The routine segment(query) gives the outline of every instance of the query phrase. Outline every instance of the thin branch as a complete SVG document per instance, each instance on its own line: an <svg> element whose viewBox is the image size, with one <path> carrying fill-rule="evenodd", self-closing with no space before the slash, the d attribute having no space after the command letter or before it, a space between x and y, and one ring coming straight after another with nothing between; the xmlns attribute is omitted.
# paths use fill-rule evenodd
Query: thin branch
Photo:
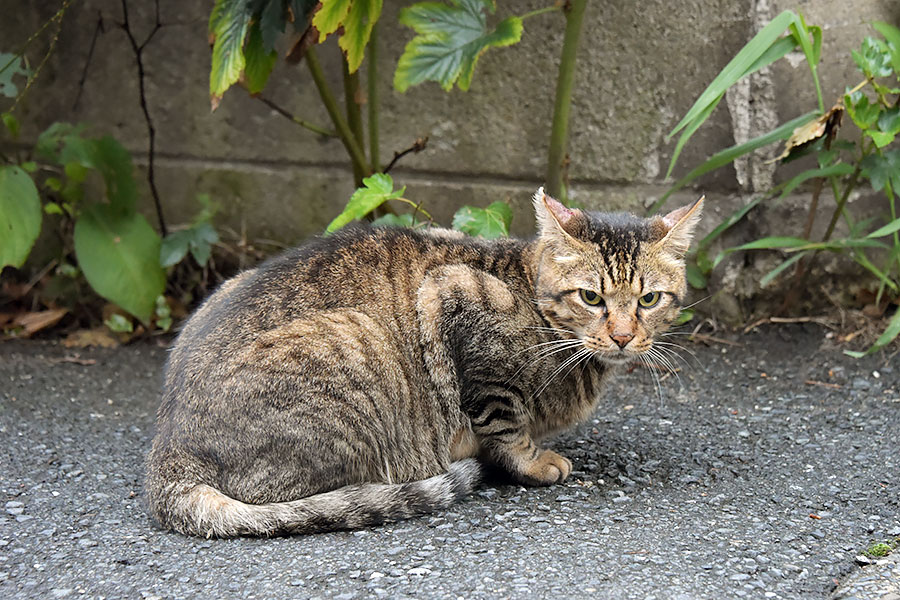
<svg viewBox="0 0 900 600"><path fill-rule="evenodd" d="M259 94L252 96L266 105L280 115L293 122L313 132L326 137L339 137L336 131L327 129L302 119L296 116L267 98Z"/></svg>
<svg viewBox="0 0 900 600"><path fill-rule="evenodd" d="M120 25L125 32L131 45L137 63L140 101L141 108L143 112L148 132L149 141L148 154L148 171L147 178L153 198L162 236L165 237L168 233L158 190L155 181L154 161L155 155L155 136L156 132L150 115L146 98L145 85L145 73L142 53L146 46L161 27L159 15L159 0L155 0L156 19L154 27L143 43L138 44L131 30L129 21L127 0L122 0L123 21Z"/></svg>
<svg viewBox="0 0 900 600"><path fill-rule="evenodd" d="M400 152L395 152L393 158L389 164L384 168L383 172L388 173L401 158L411 153L418 153L427 148L428 136L421 138L417 138L412 146Z"/></svg>
<svg viewBox="0 0 900 600"><path fill-rule="evenodd" d="M78 90L72 108L73 111L77 110L81 98L88 73L89 67L91 63L97 40L100 33L105 33L102 13L98 10L97 20L82 74L78 84Z"/></svg>

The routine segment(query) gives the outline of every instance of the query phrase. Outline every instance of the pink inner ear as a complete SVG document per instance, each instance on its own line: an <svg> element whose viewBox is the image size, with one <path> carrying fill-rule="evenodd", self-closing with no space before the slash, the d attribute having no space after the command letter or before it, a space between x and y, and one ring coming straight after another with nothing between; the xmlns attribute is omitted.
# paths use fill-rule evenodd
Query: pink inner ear
<svg viewBox="0 0 900 600"><path fill-rule="evenodd" d="M667 229L671 229L688 214L692 207L693 206L684 206L669 213L663 217L663 221Z"/></svg>
<svg viewBox="0 0 900 600"><path fill-rule="evenodd" d="M556 220L565 228L576 215L574 211L566 207L561 203L547 194L543 195L543 200L547 208Z"/></svg>

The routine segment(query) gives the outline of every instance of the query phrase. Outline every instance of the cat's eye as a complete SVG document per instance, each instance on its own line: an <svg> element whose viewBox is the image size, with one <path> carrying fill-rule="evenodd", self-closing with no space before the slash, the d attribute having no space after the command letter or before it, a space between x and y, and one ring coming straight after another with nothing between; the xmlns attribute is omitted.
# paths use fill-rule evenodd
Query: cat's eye
<svg viewBox="0 0 900 600"><path fill-rule="evenodd" d="M644 308L649 308L655 306L659 301L662 295L658 292L650 292L640 297L638 301L639 305Z"/></svg>
<svg viewBox="0 0 900 600"><path fill-rule="evenodd" d="M580 289L579 292L581 299L587 304L592 306L596 306L602 304L603 300L601 296L595 292L585 289Z"/></svg>

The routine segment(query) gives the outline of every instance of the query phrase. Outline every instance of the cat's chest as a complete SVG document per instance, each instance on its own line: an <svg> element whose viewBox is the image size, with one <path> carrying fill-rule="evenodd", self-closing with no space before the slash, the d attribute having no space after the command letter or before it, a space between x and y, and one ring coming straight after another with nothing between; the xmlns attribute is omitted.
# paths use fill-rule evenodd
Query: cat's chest
<svg viewBox="0 0 900 600"><path fill-rule="evenodd" d="M561 366L564 372L557 372L556 377L547 383L542 383L531 395L531 413L533 417L533 435L537 438L549 435L584 421L590 417L600 398L607 373L606 367L593 358L590 358L572 369L564 361L555 367L554 371L559 371Z"/></svg>

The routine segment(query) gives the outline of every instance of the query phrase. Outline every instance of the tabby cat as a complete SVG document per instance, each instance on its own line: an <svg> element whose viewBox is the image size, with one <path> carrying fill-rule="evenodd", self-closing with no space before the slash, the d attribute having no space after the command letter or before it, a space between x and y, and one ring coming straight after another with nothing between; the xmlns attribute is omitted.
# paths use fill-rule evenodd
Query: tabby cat
<svg viewBox="0 0 900 600"><path fill-rule="evenodd" d="M565 480L572 467L569 460L539 445L540 440L586 419L595 407L604 380L615 367L643 357L678 313L686 288L683 262L703 201L651 219L569 209L539 190L533 197L539 230L535 241L473 239L445 229L352 228L312 241L224 283L187 322L168 359L157 431L148 460L146 491L151 513L166 528L199 536L277 535L362 527L430 512L447 506L474 489L485 462L501 467L522 484L549 485Z"/></svg>

